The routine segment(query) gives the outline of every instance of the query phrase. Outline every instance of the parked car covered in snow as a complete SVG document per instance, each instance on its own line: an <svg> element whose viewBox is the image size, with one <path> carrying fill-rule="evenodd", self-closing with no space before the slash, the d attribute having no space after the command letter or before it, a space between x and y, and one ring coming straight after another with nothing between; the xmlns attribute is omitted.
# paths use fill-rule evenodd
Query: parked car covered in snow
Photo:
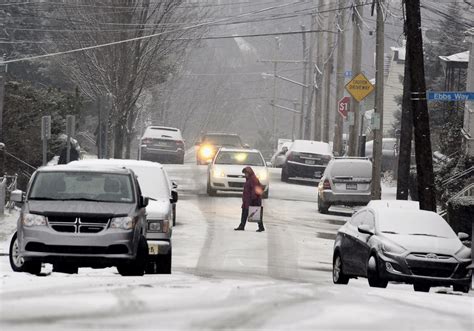
<svg viewBox="0 0 474 331"><path fill-rule="evenodd" d="M105 267L116 266L121 275L144 275L148 250L146 236L146 207L149 199L143 196L138 182L132 170L116 167L96 169L65 165L58 166L40 168L33 175L28 186L26 194L18 190L12 192L12 201L23 203L17 225L17 255L22 259L9 259L23 261L19 264L12 263L13 270L39 274L43 263L53 263L53 271L76 273L79 267Z"/></svg>
<svg viewBox="0 0 474 331"><path fill-rule="evenodd" d="M145 160L154 161L162 163L174 163L183 164L185 151L184 142L180 129L170 127L154 126L147 127L140 140L140 159Z"/></svg>
<svg viewBox="0 0 474 331"><path fill-rule="evenodd" d="M282 167L281 178L282 182L287 182L290 178L295 177L299 179L320 179L327 165L332 158L332 152L329 144L324 142L305 140L295 140L287 152L285 161Z"/></svg>
<svg viewBox="0 0 474 331"><path fill-rule="evenodd" d="M461 233L457 236L443 218L436 213L428 211L420 210L413 204L396 203L392 205L383 201L374 201L354 214L349 222L340 228L336 237L333 254L333 281L337 284L347 284L350 278L366 277L370 286L385 288L389 281L405 282L413 285L415 291L428 292L432 286L453 286L454 291L468 292L471 284L472 271L467 268L471 262L471 250L463 245L460 239L465 239L468 234Z"/></svg>
<svg viewBox="0 0 474 331"><path fill-rule="evenodd" d="M318 206L319 213L327 213L331 205L347 205L351 206L368 204L371 198L372 163L366 158L343 157L332 159L326 168L318 186L318 196L317 200Z"/></svg>

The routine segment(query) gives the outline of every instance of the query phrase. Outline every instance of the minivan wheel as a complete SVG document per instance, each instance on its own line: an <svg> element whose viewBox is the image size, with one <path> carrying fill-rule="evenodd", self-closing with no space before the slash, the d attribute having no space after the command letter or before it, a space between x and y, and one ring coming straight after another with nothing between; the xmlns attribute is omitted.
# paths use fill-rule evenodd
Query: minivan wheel
<svg viewBox="0 0 474 331"><path fill-rule="evenodd" d="M333 280L334 284L348 284L349 280L348 276L344 274L343 269L342 260L339 253L337 252L336 252L333 259Z"/></svg>
<svg viewBox="0 0 474 331"><path fill-rule="evenodd" d="M120 275L125 276L143 276L145 272L146 265L148 258L148 247L146 239L142 236L140 240L138 245L137 254L134 260L130 262L118 265L117 269Z"/></svg>
<svg viewBox="0 0 474 331"><path fill-rule="evenodd" d="M24 272L24 261L23 257L19 254L19 247L17 237L17 233L15 232L10 243L9 254L9 259L12 270L16 272Z"/></svg>
<svg viewBox="0 0 474 331"><path fill-rule="evenodd" d="M376 258L373 254L369 259L367 266L367 274L368 282L370 287L385 288L386 288L388 284L388 280L382 279L379 275L379 271Z"/></svg>
<svg viewBox="0 0 474 331"><path fill-rule="evenodd" d="M461 292L465 293L469 293L470 289L470 286L468 285L460 285L457 284L453 285L453 291Z"/></svg>
<svg viewBox="0 0 474 331"><path fill-rule="evenodd" d="M170 248L169 252L165 255L158 255L156 259L156 267L157 273L162 274L171 274L172 264L172 249Z"/></svg>
<svg viewBox="0 0 474 331"><path fill-rule="evenodd" d="M420 283L417 283L413 284L414 291L421 292L429 292L431 286L427 284Z"/></svg>

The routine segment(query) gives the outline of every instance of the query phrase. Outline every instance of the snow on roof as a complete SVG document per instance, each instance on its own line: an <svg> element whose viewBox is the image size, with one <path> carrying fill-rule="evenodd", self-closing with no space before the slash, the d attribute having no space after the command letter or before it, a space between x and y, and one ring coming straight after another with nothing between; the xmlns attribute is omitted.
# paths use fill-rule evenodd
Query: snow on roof
<svg viewBox="0 0 474 331"><path fill-rule="evenodd" d="M85 160L74 161L68 164L70 165L81 166L87 166L110 167L131 167L135 166L136 167L163 168L163 167L160 163L148 161L139 160L123 159L89 159Z"/></svg>
<svg viewBox="0 0 474 331"><path fill-rule="evenodd" d="M419 202L415 201L397 200L371 200L367 206L368 207L375 209L390 209L394 208L396 209L400 209L419 210Z"/></svg>
<svg viewBox="0 0 474 331"><path fill-rule="evenodd" d="M449 62L457 62L468 63L469 61L469 56L470 52L468 51L464 51L466 52L457 53L452 55L446 56L439 56L439 57L442 61Z"/></svg>
<svg viewBox="0 0 474 331"><path fill-rule="evenodd" d="M143 135L142 139L147 137L152 138L162 138L167 139L182 140L182 136L180 130L173 128L150 126L152 127L147 127Z"/></svg>
<svg viewBox="0 0 474 331"><path fill-rule="evenodd" d="M314 153L324 155L332 155L331 149L329 144L324 142L307 140L295 140L293 144L291 145L290 150L298 152L309 153Z"/></svg>
<svg viewBox="0 0 474 331"><path fill-rule="evenodd" d="M404 47L391 47L391 49L394 53L397 52L398 52L398 60L404 61L406 58L406 48Z"/></svg>

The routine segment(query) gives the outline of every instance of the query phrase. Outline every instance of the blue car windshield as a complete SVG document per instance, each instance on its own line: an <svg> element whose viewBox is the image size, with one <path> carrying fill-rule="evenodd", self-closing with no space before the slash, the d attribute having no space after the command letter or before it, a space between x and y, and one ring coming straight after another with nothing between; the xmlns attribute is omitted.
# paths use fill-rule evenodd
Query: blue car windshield
<svg viewBox="0 0 474 331"><path fill-rule="evenodd" d="M67 171L49 171L47 172L40 172L36 175L29 194L28 199L33 200L75 200L92 201L111 202L130 203L134 202L134 193L132 182L130 175L124 174L105 173L97 172L87 172L81 171L77 172Z"/></svg>

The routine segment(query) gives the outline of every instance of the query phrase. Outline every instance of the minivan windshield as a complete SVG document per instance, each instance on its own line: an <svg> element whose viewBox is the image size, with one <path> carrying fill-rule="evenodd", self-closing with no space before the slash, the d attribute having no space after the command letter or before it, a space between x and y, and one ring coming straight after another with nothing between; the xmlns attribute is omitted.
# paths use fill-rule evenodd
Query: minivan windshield
<svg viewBox="0 0 474 331"><path fill-rule="evenodd" d="M39 172L36 176L32 185L28 198L31 200L71 200L94 201L109 202L130 203L134 202L133 188L130 175L125 174L121 174L94 172L86 172L80 171L76 172L68 171L51 171L46 172Z"/></svg>
<svg viewBox="0 0 474 331"><path fill-rule="evenodd" d="M251 152L226 151L225 151L218 153L214 164L227 165L238 165L259 166L265 166L264 161L259 153Z"/></svg>
<svg viewBox="0 0 474 331"><path fill-rule="evenodd" d="M214 145L221 146L242 147L242 143L239 137L240 136L232 135L206 135L208 136L204 136L202 142Z"/></svg>

